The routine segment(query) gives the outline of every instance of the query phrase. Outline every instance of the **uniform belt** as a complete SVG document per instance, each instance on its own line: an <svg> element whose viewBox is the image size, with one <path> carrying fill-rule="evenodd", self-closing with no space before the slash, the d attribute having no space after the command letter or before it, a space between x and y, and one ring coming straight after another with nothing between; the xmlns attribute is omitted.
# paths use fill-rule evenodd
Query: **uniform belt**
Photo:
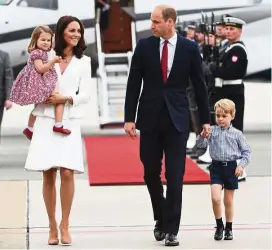
<svg viewBox="0 0 272 250"><path fill-rule="evenodd" d="M239 85L243 83L243 80L242 79L232 80L224 80L220 78L215 78L215 87L223 87L225 85Z"/></svg>
<svg viewBox="0 0 272 250"><path fill-rule="evenodd" d="M223 80L223 85L238 85L243 83L243 80L242 79L238 79L236 80Z"/></svg>

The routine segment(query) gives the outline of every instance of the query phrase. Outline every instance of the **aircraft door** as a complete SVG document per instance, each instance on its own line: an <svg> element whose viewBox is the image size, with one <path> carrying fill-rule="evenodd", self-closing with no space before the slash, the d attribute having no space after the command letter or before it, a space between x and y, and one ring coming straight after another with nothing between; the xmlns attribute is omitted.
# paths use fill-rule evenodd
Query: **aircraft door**
<svg viewBox="0 0 272 250"><path fill-rule="evenodd" d="M108 26L105 30L101 30L102 44L102 49L104 53L124 53L132 50L132 46L131 27L132 17L122 9L122 1L111 0L110 3Z"/></svg>

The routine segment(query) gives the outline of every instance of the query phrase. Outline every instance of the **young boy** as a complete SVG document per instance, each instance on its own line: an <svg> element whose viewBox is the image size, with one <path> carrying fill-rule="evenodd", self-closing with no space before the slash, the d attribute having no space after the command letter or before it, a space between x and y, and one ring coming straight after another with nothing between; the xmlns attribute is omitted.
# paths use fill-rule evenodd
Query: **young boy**
<svg viewBox="0 0 272 250"><path fill-rule="evenodd" d="M214 236L214 240L221 240L223 237L223 233L225 229L224 240L232 240L233 238L232 230L233 214L234 213L233 204L234 190L238 188L238 177L243 175L244 168L249 164L251 151L249 146L242 132L233 127L231 123L235 116L235 104L231 100L225 99L221 99L214 105L217 126L212 126L210 135L205 139L203 134L198 135L197 140L197 146L201 148L209 145L210 154L212 161L210 168L211 190L212 204L217 226ZM221 192L224 188L224 201L226 221L226 226L224 227L222 219L221 202ZM237 160L240 159L239 165L237 167Z"/></svg>

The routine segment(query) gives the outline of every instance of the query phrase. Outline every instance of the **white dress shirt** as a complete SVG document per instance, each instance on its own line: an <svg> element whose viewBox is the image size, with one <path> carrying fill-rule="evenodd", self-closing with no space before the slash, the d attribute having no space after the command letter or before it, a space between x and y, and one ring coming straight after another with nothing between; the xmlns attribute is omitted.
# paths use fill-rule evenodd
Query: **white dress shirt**
<svg viewBox="0 0 272 250"><path fill-rule="evenodd" d="M168 77L171 70L175 53L176 46L177 42L177 34L175 31L175 33L168 41L168 58L167 77ZM161 38L160 39L160 59L161 59L163 47L164 45L165 39Z"/></svg>

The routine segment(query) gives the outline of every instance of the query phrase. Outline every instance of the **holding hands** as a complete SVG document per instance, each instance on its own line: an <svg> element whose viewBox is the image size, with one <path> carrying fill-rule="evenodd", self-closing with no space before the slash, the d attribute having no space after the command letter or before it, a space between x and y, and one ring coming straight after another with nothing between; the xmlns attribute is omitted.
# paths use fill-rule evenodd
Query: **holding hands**
<svg viewBox="0 0 272 250"><path fill-rule="evenodd" d="M210 124L203 124L202 128L203 127L202 133L201 131L200 135L201 137L206 138L210 136L211 132L211 128Z"/></svg>

